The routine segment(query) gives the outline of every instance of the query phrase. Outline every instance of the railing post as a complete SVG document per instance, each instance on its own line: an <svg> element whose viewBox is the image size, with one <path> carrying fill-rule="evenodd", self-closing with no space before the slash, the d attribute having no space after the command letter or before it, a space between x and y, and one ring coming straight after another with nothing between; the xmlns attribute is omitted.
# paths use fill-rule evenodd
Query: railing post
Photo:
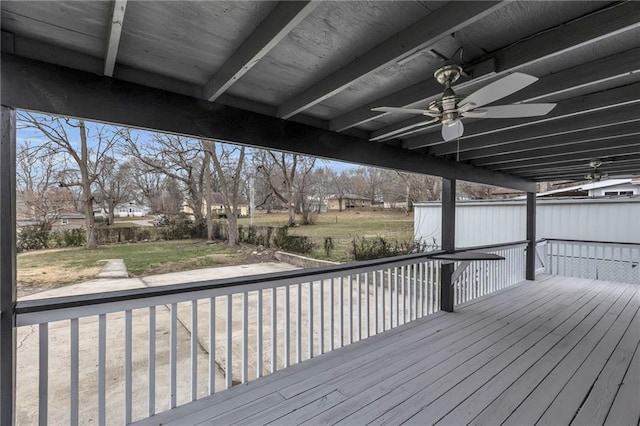
<svg viewBox="0 0 640 426"><path fill-rule="evenodd" d="M446 252L453 253L455 249L455 210L456 188L456 179L443 178L442 195L442 249ZM441 310L449 312L453 312L454 300L454 291L452 279L455 264L453 262L449 263L442 262L442 268L440 292L441 298Z"/></svg>
<svg viewBox="0 0 640 426"><path fill-rule="evenodd" d="M536 192L527 192L526 213L526 237L528 241L526 253L526 272L525 276L526 280L535 280L535 266L536 256L535 252L536 248Z"/></svg>
<svg viewBox="0 0 640 426"><path fill-rule="evenodd" d="M16 119L15 110L2 105L1 109L0 162L0 396L0 425L11 425L15 423L16 334L14 310L16 301L16 235L15 231L16 221L15 165L16 143Z"/></svg>

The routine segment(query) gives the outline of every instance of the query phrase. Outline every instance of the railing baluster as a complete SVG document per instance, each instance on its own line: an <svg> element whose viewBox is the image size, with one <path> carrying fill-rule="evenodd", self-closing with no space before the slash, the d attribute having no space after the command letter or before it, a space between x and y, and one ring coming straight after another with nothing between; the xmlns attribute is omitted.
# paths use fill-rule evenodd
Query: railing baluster
<svg viewBox="0 0 640 426"><path fill-rule="evenodd" d="M313 324L314 320L313 309L313 295L314 291L313 286L313 281L309 282L308 307L308 351L309 359L313 358L314 350L314 329Z"/></svg>
<svg viewBox="0 0 640 426"><path fill-rule="evenodd" d="M340 276L339 294L338 296L340 305L339 306L339 315L340 319L339 326L339 336L340 348L344 346L344 300L343 296L344 292L344 276Z"/></svg>
<svg viewBox="0 0 640 426"><path fill-rule="evenodd" d="M147 385L148 393L148 415L149 417L155 414L155 395L156 389L155 385L156 351L156 307L152 305L149 309L149 319L148 336L149 340L148 351L148 387ZM106 317L105 319L105 328L106 326Z"/></svg>
<svg viewBox="0 0 640 426"><path fill-rule="evenodd" d="M330 284L330 295L329 293L330 301L330 316L329 320L330 338L330 351L333 351L335 344L334 340L335 336L334 323L334 318L335 312L334 307L335 303L334 298L334 294L335 278L332 276Z"/></svg>
<svg viewBox="0 0 640 426"><path fill-rule="evenodd" d="M177 311L178 307L177 303L172 303L170 311L170 355L169 396L170 408L174 408L177 404L177 361Z"/></svg>
<svg viewBox="0 0 640 426"><path fill-rule="evenodd" d="M102 426L106 424L106 314L100 314L98 318L98 399L98 424ZM155 331L155 325L154 327L154 333Z"/></svg>
<svg viewBox="0 0 640 426"><path fill-rule="evenodd" d="M364 282L365 290L365 309L366 313L365 322L365 326L366 332L365 336L367 339L370 335L370 307L369 298L370 298L368 278L368 273L364 273L364 278L365 284Z"/></svg>
<svg viewBox="0 0 640 426"><path fill-rule="evenodd" d="M242 383L248 383L248 342L249 316L248 312L249 310L249 306L248 302L249 296L248 292L243 292L242 329L242 368L241 379Z"/></svg>
<svg viewBox="0 0 640 426"><path fill-rule="evenodd" d="M382 331L386 331L386 311L387 313L386 304L386 290L384 277L384 273L381 269L380 274L380 281L381 289L382 297L381 295L382 315Z"/></svg>
<svg viewBox="0 0 640 426"><path fill-rule="evenodd" d="M302 317L303 319L302 310L302 284L298 282L297 287L297 306L296 339L296 362L299 363L302 361Z"/></svg>
<svg viewBox="0 0 640 426"><path fill-rule="evenodd" d="M125 313L125 424L131 423L132 419L132 311L128 309Z"/></svg>
<svg viewBox="0 0 640 426"><path fill-rule="evenodd" d="M232 387L232 377L233 375L232 368L232 309L233 295L227 295L226 336L226 349L225 376L225 388L228 389Z"/></svg>
<svg viewBox="0 0 640 426"><path fill-rule="evenodd" d="M284 366L285 368L289 367L290 363L290 286L286 284L285 289L284 316Z"/></svg>
<svg viewBox="0 0 640 426"><path fill-rule="evenodd" d="M277 371L277 287L272 288L271 301L271 373Z"/></svg>
<svg viewBox="0 0 640 426"><path fill-rule="evenodd" d="M216 365L215 361L216 351L215 333L216 323L216 298L212 296L209 300L209 343L208 347L209 353L209 380L208 387L210 396L215 393L215 381Z"/></svg>
<svg viewBox="0 0 640 426"><path fill-rule="evenodd" d="M38 392L39 404L39 425L44 425L48 424L48 372L49 368L48 361L48 323L41 323L39 326L39 388ZM101 365L99 362L99 367L104 364L104 360Z"/></svg>
<svg viewBox="0 0 640 426"><path fill-rule="evenodd" d="M70 425L78 425L79 421L79 321L77 317L70 320L70 392Z"/></svg>
<svg viewBox="0 0 640 426"><path fill-rule="evenodd" d="M357 315L358 323L357 321L358 333L358 341L362 340L362 290L361 275L357 273L356 277L357 291Z"/></svg>
<svg viewBox="0 0 640 426"><path fill-rule="evenodd" d="M197 362L198 350L198 309L197 300L192 300L191 305L191 353L191 401L195 401L197 398L197 388L198 366Z"/></svg>
<svg viewBox="0 0 640 426"><path fill-rule="evenodd" d="M352 275L349 275L349 344L353 344L353 288Z"/></svg>
<svg viewBox="0 0 640 426"><path fill-rule="evenodd" d="M417 282L416 284L417 269L416 264L412 264L414 265L410 265L410 267L412 271L412 291L411 293L413 298L412 302L412 306L413 312L412 320L414 320L418 318L417 307L418 300L417 293Z"/></svg>
<svg viewBox="0 0 640 426"><path fill-rule="evenodd" d="M264 358L263 349L263 292L261 288L257 294L256 306L257 316L257 333L256 340L257 338L256 347L256 377L262 377L263 369L263 356Z"/></svg>
<svg viewBox="0 0 640 426"><path fill-rule="evenodd" d="M373 271L372 274L373 281L374 297L374 304L375 308L374 313L374 334L379 333L379 305L378 288L378 284L377 275L378 271Z"/></svg>
<svg viewBox="0 0 640 426"><path fill-rule="evenodd" d="M319 302L319 354L324 354L324 280L320 280L319 285L320 289Z"/></svg>
<svg viewBox="0 0 640 426"><path fill-rule="evenodd" d="M395 305L395 326L396 328L399 324L399 307L400 305L398 297L398 268L394 267L394 283ZM393 329L393 325L392 323L392 327Z"/></svg>

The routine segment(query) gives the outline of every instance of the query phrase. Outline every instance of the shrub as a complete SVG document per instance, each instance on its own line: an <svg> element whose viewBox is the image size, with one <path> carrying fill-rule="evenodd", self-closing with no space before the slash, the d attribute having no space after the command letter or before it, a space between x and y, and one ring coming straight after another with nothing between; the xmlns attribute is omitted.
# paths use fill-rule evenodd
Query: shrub
<svg viewBox="0 0 640 426"><path fill-rule="evenodd" d="M25 251L30 250L45 249L49 247L49 227L42 223L41 224L25 226L21 228L17 236L17 247L18 251Z"/></svg>
<svg viewBox="0 0 640 426"><path fill-rule="evenodd" d="M352 240L352 251L351 253L355 261L369 260L395 256L412 253L421 252L427 247L420 242L395 241L391 243L381 237L377 237L376 239L368 240L364 238L356 239Z"/></svg>
<svg viewBox="0 0 640 426"><path fill-rule="evenodd" d="M315 244L308 236L292 236L288 235L288 228L286 227L276 228L276 235L274 239L274 245L281 250L303 254L308 254L314 249Z"/></svg>

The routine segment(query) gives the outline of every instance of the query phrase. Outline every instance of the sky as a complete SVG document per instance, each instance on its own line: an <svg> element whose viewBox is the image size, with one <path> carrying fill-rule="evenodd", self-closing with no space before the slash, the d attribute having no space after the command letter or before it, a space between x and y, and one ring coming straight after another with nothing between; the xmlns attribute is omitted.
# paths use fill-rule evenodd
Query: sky
<svg viewBox="0 0 640 426"><path fill-rule="evenodd" d="M48 140L41 132L36 129L28 128L21 128L18 126L16 138L19 145L26 140L30 140L34 143L44 143ZM359 167L358 165L342 162L326 160L322 159L322 164L327 166L339 173L345 170ZM72 127L65 126L65 128L73 146L79 149L80 145L80 139L78 130ZM138 137L140 141L148 140L151 136L152 132L140 130L132 130L133 135ZM102 126L104 124L87 121L85 123L90 135L95 132L97 127ZM89 136L89 146L91 146L92 138Z"/></svg>

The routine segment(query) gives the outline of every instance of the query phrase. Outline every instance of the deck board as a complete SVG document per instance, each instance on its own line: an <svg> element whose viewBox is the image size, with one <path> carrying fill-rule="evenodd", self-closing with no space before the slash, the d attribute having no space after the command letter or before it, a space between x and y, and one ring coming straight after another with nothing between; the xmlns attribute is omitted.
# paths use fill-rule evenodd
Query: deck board
<svg viewBox="0 0 640 426"><path fill-rule="evenodd" d="M144 420L138 424L365 424L369 423L412 424L501 424L569 424L572 420L577 424L625 423L638 424L640 416L636 399L639 392L640 286L560 277L544 277L540 281L525 283L463 305L454 313L440 313L396 328L265 377ZM598 398L594 391L603 392L604 398Z"/></svg>

